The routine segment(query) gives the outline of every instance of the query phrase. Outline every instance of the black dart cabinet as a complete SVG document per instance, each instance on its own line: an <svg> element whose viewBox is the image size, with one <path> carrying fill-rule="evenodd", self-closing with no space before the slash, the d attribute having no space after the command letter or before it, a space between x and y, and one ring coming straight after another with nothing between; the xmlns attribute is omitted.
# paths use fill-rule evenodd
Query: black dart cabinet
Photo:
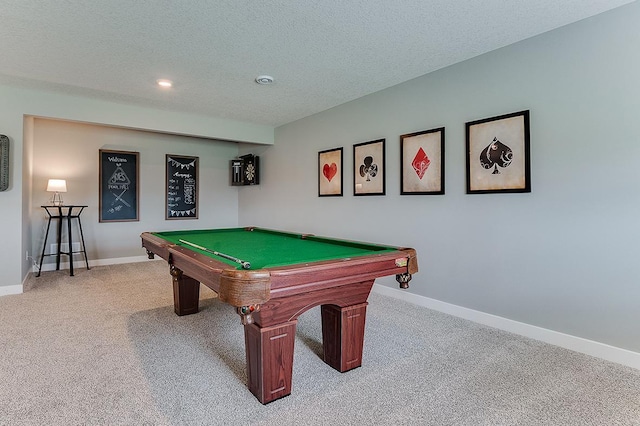
<svg viewBox="0 0 640 426"><path fill-rule="evenodd" d="M231 160L230 164L231 180L231 185L234 186L255 185L259 184L259 157L252 154L248 154L235 159Z"/></svg>

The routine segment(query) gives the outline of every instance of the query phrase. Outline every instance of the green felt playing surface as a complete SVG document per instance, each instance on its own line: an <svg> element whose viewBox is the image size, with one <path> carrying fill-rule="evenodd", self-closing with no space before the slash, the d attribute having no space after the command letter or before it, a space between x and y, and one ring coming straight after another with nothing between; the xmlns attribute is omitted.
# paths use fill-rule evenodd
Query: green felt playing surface
<svg viewBox="0 0 640 426"><path fill-rule="evenodd" d="M393 247L335 239L311 236L304 237L298 234L267 230L256 228L249 230L242 228L228 228L230 229L174 231L153 233L157 236L177 245L182 245L198 252L211 256L241 270L240 265L230 260L222 258L180 242L180 239L251 263L251 269L258 269L319 261L353 257L389 252L398 250Z"/></svg>

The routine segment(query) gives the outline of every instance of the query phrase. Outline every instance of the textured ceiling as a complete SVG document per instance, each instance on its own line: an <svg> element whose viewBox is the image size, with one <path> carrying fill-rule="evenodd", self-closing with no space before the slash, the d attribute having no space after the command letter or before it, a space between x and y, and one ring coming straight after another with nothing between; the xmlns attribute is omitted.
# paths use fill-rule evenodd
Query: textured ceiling
<svg viewBox="0 0 640 426"><path fill-rule="evenodd" d="M478 55L631 2L627 0L288 0L260 1L235 0L4 0L0 8L0 83L47 89L164 109L168 109L276 126L287 123ZM259 86L252 80L261 73L273 76L276 82L270 86ZM172 79L175 85L171 90L161 90L154 85L158 78Z"/></svg>

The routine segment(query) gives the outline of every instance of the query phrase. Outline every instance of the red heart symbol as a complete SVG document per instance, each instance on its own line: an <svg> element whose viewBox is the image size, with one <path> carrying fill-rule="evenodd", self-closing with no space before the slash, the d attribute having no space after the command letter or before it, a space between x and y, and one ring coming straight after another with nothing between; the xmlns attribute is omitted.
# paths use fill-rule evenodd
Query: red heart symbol
<svg viewBox="0 0 640 426"><path fill-rule="evenodd" d="M323 173L324 175L328 180L330 182L337 172L337 166L334 162L330 165L328 164L324 164L323 169Z"/></svg>

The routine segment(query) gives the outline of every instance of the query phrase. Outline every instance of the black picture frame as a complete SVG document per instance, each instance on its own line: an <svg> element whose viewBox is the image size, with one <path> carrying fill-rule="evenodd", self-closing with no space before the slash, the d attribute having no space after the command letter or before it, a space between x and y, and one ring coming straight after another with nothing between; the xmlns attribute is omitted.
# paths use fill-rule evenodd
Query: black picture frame
<svg viewBox="0 0 640 426"><path fill-rule="evenodd" d="M99 222L122 222L139 220L139 185L138 181L139 171L139 152L99 149Z"/></svg>
<svg viewBox="0 0 640 426"><path fill-rule="evenodd" d="M502 193L526 193L531 192L530 147L530 114L528 110L511 113L466 123L466 158L467 194Z"/></svg>
<svg viewBox="0 0 640 426"><path fill-rule="evenodd" d="M165 220L190 219L198 219L199 171L199 157L182 155L166 154L165 159L166 159L165 212Z"/></svg>
<svg viewBox="0 0 640 426"><path fill-rule="evenodd" d="M343 147L331 149L318 152L318 197L337 197L343 195Z"/></svg>
<svg viewBox="0 0 640 426"><path fill-rule="evenodd" d="M385 195L385 188L386 184L385 179L386 170L385 163L385 139L380 139L361 143L353 145L354 173L354 196Z"/></svg>
<svg viewBox="0 0 640 426"><path fill-rule="evenodd" d="M401 163L401 195L441 195L445 193L445 127L441 127L407 134L400 135Z"/></svg>
<svg viewBox="0 0 640 426"><path fill-rule="evenodd" d="M9 147L10 143L9 138L5 135L0 135L0 191L6 191L9 186L10 166Z"/></svg>

